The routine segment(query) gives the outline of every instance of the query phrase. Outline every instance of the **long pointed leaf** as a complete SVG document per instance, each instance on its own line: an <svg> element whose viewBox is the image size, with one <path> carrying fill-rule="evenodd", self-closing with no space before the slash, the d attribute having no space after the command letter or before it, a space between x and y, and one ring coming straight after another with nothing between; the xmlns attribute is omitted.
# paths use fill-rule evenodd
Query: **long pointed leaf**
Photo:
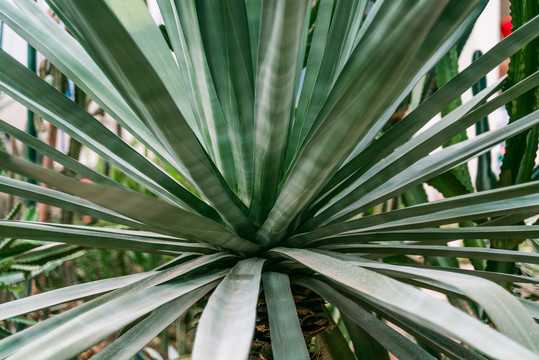
<svg viewBox="0 0 539 360"><path fill-rule="evenodd" d="M116 211L121 214L132 218L145 224L144 228L154 231L176 236L184 237L188 239L195 239L236 250L241 252L245 251L249 252L258 250L258 246L229 232L226 228L208 219L196 214L191 213L154 198L120 188L97 184L88 184L40 167L27 161L12 156L6 153L0 152L0 165L5 168L46 183L59 189L87 199L94 203ZM147 209L143 213L139 209Z"/></svg>
<svg viewBox="0 0 539 360"><path fill-rule="evenodd" d="M255 97L254 179L253 196L250 212L255 221L262 223L271 209L275 201L280 178L291 114L294 103L293 96L295 85L297 62L302 62L299 56L305 18L308 1L291 1L263 2L261 22Z"/></svg>
<svg viewBox="0 0 539 360"><path fill-rule="evenodd" d="M214 253L218 250L211 245L188 242L160 240L131 235L118 235L111 233L103 233L92 231L86 231L78 229L70 229L66 227L60 228L39 223L0 220L0 228L3 236L22 239L33 239L45 241L60 241L65 243L83 246L106 248L113 248L137 251L143 251L161 253L177 253L184 252L208 254Z"/></svg>
<svg viewBox="0 0 539 360"><path fill-rule="evenodd" d="M147 124L156 137L165 144L166 148L181 161L190 177L198 188L226 221L241 234L248 234L253 231L252 226L240 208L242 204L228 186L176 106L170 94L149 61L138 47L127 31L103 1L97 1L90 4L84 1L53 0L56 5L74 24L85 37L103 69L122 94L126 100ZM116 36L109 36L113 32ZM122 49L121 53L115 49Z"/></svg>
<svg viewBox="0 0 539 360"><path fill-rule="evenodd" d="M45 320L31 327L0 341L0 358L4 358L14 353L23 347L36 342L36 340L45 336L55 329L57 329L82 315L107 303L112 300L120 298L125 295L133 293L140 290L148 289L159 284L204 268L204 267L213 266L217 263L235 258L236 257L222 253L213 255L204 256L170 268L152 275L104 295L97 298L84 304Z"/></svg>
<svg viewBox="0 0 539 360"><path fill-rule="evenodd" d="M449 273L441 269L437 270L414 268L367 261L358 261L353 264L372 270L381 272L393 277L408 276L419 279L424 278L441 283L451 289L455 289L481 305L500 332L534 350L539 351L537 340L539 336L539 329L524 307L518 301L515 297L510 294L503 288L489 281L476 278L461 274Z"/></svg>
<svg viewBox="0 0 539 360"><path fill-rule="evenodd" d="M4 303L0 306L0 319L4 319L32 312L44 308L74 300L107 292L128 285L151 275L151 271L146 273L135 274L119 277L95 281L83 284L74 285L66 288L62 288Z"/></svg>
<svg viewBox="0 0 539 360"><path fill-rule="evenodd" d="M40 153L47 156L54 161L62 165L66 168L94 182L107 184L115 186L121 186L120 184L104 175L82 164L74 159L51 146L50 146L25 132L20 130L4 121L0 119L0 129L5 132L16 138L28 146L33 148Z"/></svg>
<svg viewBox="0 0 539 360"><path fill-rule="evenodd" d="M214 210L183 187L162 170L158 168L119 138L107 128L77 105L6 53L0 49L0 69L9 69L9 71L0 71L0 87L21 103L66 132L71 136L117 166L128 175L134 178L150 190L162 196L169 201L177 203L181 206L185 203L198 211L215 218Z"/></svg>
<svg viewBox="0 0 539 360"><path fill-rule="evenodd" d="M360 243L376 241L404 241L427 242L445 242L453 240L466 239L499 239L518 238L522 239L535 238L539 237L539 226L477 226L473 227L451 228L418 229L414 230L402 230L359 233L357 234L350 233L336 237L330 237L304 243L292 240L287 241L290 245L307 247L314 247L322 245Z"/></svg>
<svg viewBox="0 0 539 360"><path fill-rule="evenodd" d="M499 97L473 111L469 114L457 120L448 114L444 119L404 145L384 160L372 168L361 178L355 183L352 189L345 192L345 196L320 214L319 220L313 220L314 224L319 223L337 213L357 213L341 209L349 207L357 207L350 204L361 197L367 198L373 193L380 195L374 189L385 186L380 184L381 180L394 178L395 174L399 174L398 178L402 181L402 188L411 187L404 174L416 165L423 168L424 179L431 179L435 173L429 173L425 168L429 158L428 153L443 144L442 134L446 136L456 135L505 103L510 99L534 87L539 85L539 72L519 84ZM476 138L465 141L446 148L442 152L448 150L446 154L450 153L449 149L456 149L468 145L470 149L475 148L481 151L485 150L488 145L480 145L481 139L494 139L492 146L496 143L526 130L529 127L519 128L512 126L511 128L498 130L482 134ZM454 152L450 156L454 161L453 166L471 157L471 154L465 158ZM525 118L520 125L524 125L527 121L532 126L539 113L532 113ZM376 173L376 184L373 180L373 173ZM441 155L432 154L432 159ZM381 195L381 201L386 200ZM437 170L436 175L442 172Z"/></svg>
<svg viewBox="0 0 539 360"><path fill-rule="evenodd" d="M303 278L299 278L293 283L308 287L319 294L362 328L395 356L399 359L407 359L411 360L416 359L434 360L433 356L419 346L406 338L351 300L339 293L328 285L318 280ZM363 354L357 354L359 357Z"/></svg>
<svg viewBox="0 0 539 360"><path fill-rule="evenodd" d="M294 302L289 280L287 275L273 272L267 272L262 275L265 299L268 311L271 341L273 356L276 359L288 359L293 360L310 359Z"/></svg>
<svg viewBox="0 0 539 360"><path fill-rule="evenodd" d="M191 91L189 93L192 108L196 111L199 130L199 139L206 144L206 148L232 189L237 189L237 166L235 166L237 160L233 156L230 137L231 129L225 118L220 100L216 91L215 84L209 68L201 33L196 4L194 0L182 1L160 0L159 5L165 18L166 26L170 29L171 43L175 51L185 82L190 84ZM227 99L222 99L225 103Z"/></svg>
<svg viewBox="0 0 539 360"><path fill-rule="evenodd" d="M105 359L128 360L132 358L138 351L147 344L170 324L173 320L177 318L212 288L207 286L188 293L164 305L157 309L150 315L138 323L118 338L111 344L94 356L94 360Z"/></svg>
<svg viewBox="0 0 539 360"><path fill-rule="evenodd" d="M132 134L137 134L142 143L155 153L159 153L167 163L177 169L178 167L170 155L149 131L149 130L128 106L103 73L77 41L60 25L56 23L33 1L25 0L16 2L15 6L7 0L0 0L0 17L15 31L61 70L66 76L72 80L110 115Z"/></svg>
<svg viewBox="0 0 539 360"><path fill-rule="evenodd" d="M208 292L224 274L219 273L195 277L190 279L171 282L127 294L86 312L21 348L8 358L14 360L32 357L40 359L53 359L70 358L77 355L88 348L142 316L162 305L181 296L204 286ZM81 322L85 324L85 331L79 331Z"/></svg>
<svg viewBox="0 0 539 360"><path fill-rule="evenodd" d="M383 81L386 76L391 78L412 76L404 73L426 34L443 8L440 3L435 6L415 6L390 11L396 3L388 6L387 14L380 22L380 26L363 40L363 44L358 45L336 83L318 117L320 125L313 128L307 144L290 173L268 218L257 235L260 242L276 243L284 237L286 230L295 217L311 199L325 184L330 176L346 158L371 122L393 98L397 96L398 90L391 81ZM395 37L394 41L379 42L374 34L385 31ZM367 52L372 53L372 58L368 59L361 55ZM391 45L391 50L383 48L386 42ZM387 57L387 51L392 51L395 56ZM407 45L395 49L395 44L405 44ZM404 35L408 36L406 40L396 40ZM398 29L406 27L406 31ZM362 114L360 119L357 114Z"/></svg>
<svg viewBox="0 0 539 360"><path fill-rule="evenodd" d="M197 10L203 43L206 53L209 67L226 120L227 128L236 164L239 192L246 203L250 200L252 183L253 147L254 81L246 5L244 0L235 0L224 2L197 2Z"/></svg>
<svg viewBox="0 0 539 360"><path fill-rule="evenodd" d="M277 248L271 251L299 261L308 267L373 301L377 301L400 314L413 319L430 328L436 328L455 338L460 340L495 358L509 358L514 356L535 359L539 357L531 351L454 308L450 305L418 290L389 278L364 269L354 267L344 262L328 256L304 250Z"/></svg>
<svg viewBox="0 0 539 360"><path fill-rule="evenodd" d="M387 212L321 228L314 231L296 235L289 239L308 241L343 233L348 231L363 232L373 231L377 229L397 229L412 225L409 227L418 227L414 224L421 224L425 226L429 226L434 224L459 222L458 214L463 215L466 220L468 216L484 206L486 211L503 208L507 205L504 201L516 198L527 197L529 201L528 206L532 209L522 211L518 210L519 205L523 205L518 200L513 202L513 207L510 213L525 213L527 218L538 211L534 207L533 195L539 190L539 181L525 184L471 194L464 195L442 200L421 204L398 210ZM434 222L430 221L430 215L435 215ZM448 219L445 223L442 219Z"/></svg>
<svg viewBox="0 0 539 360"><path fill-rule="evenodd" d="M416 109L393 127L378 140L374 142L339 171L328 185L328 189L334 187L367 163L374 164L388 155L398 146L407 140L455 98L469 88L484 75L537 36L537 32L539 28L539 17L536 17L524 26L516 31L496 45L445 85L438 91L430 97Z"/></svg>
<svg viewBox="0 0 539 360"><path fill-rule="evenodd" d="M9 178L5 176L0 176L0 192L7 193L27 199L62 208L71 211L78 212L116 223L125 225L136 228L143 228L144 225L120 214L110 210L105 207L98 206L79 197L66 194L62 192L26 182Z"/></svg>
<svg viewBox="0 0 539 360"><path fill-rule="evenodd" d="M218 353L220 359L244 359L248 356L254 329L256 314L256 308L259 292L262 267L265 259L251 258L238 262L217 288L210 298L198 325L193 352L193 360L211 359Z"/></svg>

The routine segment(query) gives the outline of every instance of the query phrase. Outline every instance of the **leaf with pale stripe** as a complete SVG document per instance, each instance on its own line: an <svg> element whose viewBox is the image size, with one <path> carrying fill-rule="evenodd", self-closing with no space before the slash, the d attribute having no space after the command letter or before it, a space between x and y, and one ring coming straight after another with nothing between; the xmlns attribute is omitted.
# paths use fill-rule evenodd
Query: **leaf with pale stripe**
<svg viewBox="0 0 539 360"><path fill-rule="evenodd" d="M267 272L262 275L264 293L269 319L270 332L273 357L276 359L288 359L293 360L310 359L301 328L288 277L288 275L274 272Z"/></svg>
<svg viewBox="0 0 539 360"><path fill-rule="evenodd" d="M244 359L248 356L254 329L262 269L265 259L251 258L239 261L219 285L211 296L203 312L198 325L192 356L194 360L211 359L218 353L220 359Z"/></svg>
<svg viewBox="0 0 539 360"><path fill-rule="evenodd" d="M280 248L275 248L270 251L295 260L356 293L393 310L402 315L430 328L435 328L474 347L487 355L497 358L519 357L533 359L538 359L539 357L527 348L502 335L475 319L461 312L450 305L416 289L385 276L349 264L329 256L316 253L307 250Z"/></svg>

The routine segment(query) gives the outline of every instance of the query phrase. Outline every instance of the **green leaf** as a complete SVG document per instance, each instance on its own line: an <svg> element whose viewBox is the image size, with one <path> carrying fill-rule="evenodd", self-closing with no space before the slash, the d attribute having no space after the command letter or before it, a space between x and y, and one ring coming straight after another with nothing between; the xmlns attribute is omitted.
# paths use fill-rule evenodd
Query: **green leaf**
<svg viewBox="0 0 539 360"><path fill-rule="evenodd" d="M346 315L342 315L343 322L349 334L354 350L354 354L361 354L362 358L366 360L389 360L389 356L388 351L367 332L360 327Z"/></svg>
<svg viewBox="0 0 539 360"><path fill-rule="evenodd" d="M101 307L116 299L121 299L123 296L132 294L138 291L150 290L157 285L204 268L214 265L219 262L229 260L234 257L230 255L221 253L202 257L177 265L165 270L152 275L92 300L67 311L45 320L6 339L0 341L0 358L4 358L16 352L22 348L36 343L38 339L42 338L56 329L60 329L67 324L78 324L75 320L80 316L82 316ZM217 276L224 276L224 272L219 272ZM78 332L78 334L84 334L84 332Z"/></svg>
<svg viewBox="0 0 539 360"><path fill-rule="evenodd" d="M200 26L195 2L191 0L178 2L167 0L160 0L159 5L162 11L166 25L171 29L172 42L185 83L192 89L188 93L191 105L196 114L196 127L190 124L191 129L199 129L197 135L200 141L205 144L205 148L213 159L232 189L237 189L237 170L240 164L235 165L238 159L233 158L237 155L232 153L229 125L224 116L222 106L216 92L215 84L209 69L200 31Z"/></svg>
<svg viewBox="0 0 539 360"><path fill-rule="evenodd" d="M409 189L401 195L402 202L406 207L428 202L428 198L425 190L422 184L419 184Z"/></svg>
<svg viewBox="0 0 539 360"><path fill-rule="evenodd" d="M40 309L75 300L90 296L96 295L114 290L120 287L125 286L152 275L152 273L148 272L101 280L80 284L58 289L8 302L5 303L0 306L0 319L4 320L7 318L32 312Z"/></svg>
<svg viewBox="0 0 539 360"><path fill-rule="evenodd" d="M44 261L48 261L52 259L56 259L60 256L66 255L81 249L76 246L72 246L62 243L49 243L43 242L44 245L37 246L29 250L9 256L8 258L17 260L18 264L13 267L19 269L25 266L23 263L31 264L27 266L38 266L42 265ZM15 242L20 243L21 239Z"/></svg>
<svg viewBox="0 0 539 360"><path fill-rule="evenodd" d="M482 307L501 333L526 346L538 352L537 340L539 336L539 329L524 307L519 304L517 298L501 287L490 281L475 278L467 275L448 272L440 268L436 270L398 266L394 265L376 262L358 260L353 264L396 278L406 278L410 277L419 280L426 279L430 281L443 292L455 293L470 298Z"/></svg>
<svg viewBox="0 0 539 360"><path fill-rule="evenodd" d="M159 76L133 38L103 1L90 3L55 0L53 2L73 23L85 37L91 50L108 76L136 113L146 121L147 125L165 147L183 163L186 172L200 191L231 226L240 234L250 234L254 229L240 208L241 202L230 189L216 168L212 161L187 123ZM112 32L116 36L109 36ZM121 53L115 49L122 49Z"/></svg>
<svg viewBox="0 0 539 360"><path fill-rule="evenodd" d="M360 197L368 193L380 185L380 178L388 178L401 170L405 169L418 160L422 158L444 143L446 138L465 128L475 121L478 113L493 111L501 105L492 103L487 107L482 107L481 110L472 111L475 107L499 89L503 80L501 80L476 96L470 101L446 116L444 120L437 123L423 133L419 134L383 160L377 164L372 163L368 164L326 195L311 207L310 214L314 215L323 205L327 203L345 188L345 191L335 198L317 219L312 219L302 226L306 229L311 228L343 207L348 206ZM523 83L519 88L526 87Z"/></svg>
<svg viewBox="0 0 539 360"><path fill-rule="evenodd" d="M537 200L534 195L539 187L539 182L532 182L526 184L459 196L451 198L418 205L393 211L361 218L338 224L321 228L317 230L291 237L289 241L304 241L319 239L349 231L362 232L370 232L383 229L385 230L424 227L458 222L462 220L468 220L472 218L478 218L507 213L526 214L521 216L528 217L530 212L537 213Z"/></svg>
<svg viewBox="0 0 539 360"><path fill-rule="evenodd" d="M315 96L314 89L323 70L322 66L322 62L326 53L326 44L333 14L334 4L334 0L318 1L318 7L312 39L308 57L308 61L305 67L305 72L299 96L299 100L293 121L291 125L289 137L287 141L288 145L286 152L284 167L287 170L298 149L301 144L300 136L303 128L307 129L308 127L304 125L306 120L307 112ZM331 52L331 56L336 56L337 52ZM350 1L342 3L352 4L354 2ZM315 16L311 13L311 17Z"/></svg>
<svg viewBox="0 0 539 360"><path fill-rule="evenodd" d="M29 239L36 239L44 241L60 241L65 243L92 247L113 248L147 252L171 254L186 252L204 254L209 254L217 252L217 248L206 244L180 241L173 239L168 240L164 239L153 239L146 237L123 234L107 233L96 231L76 229L65 226L60 228L39 223L0 220L0 228L5 236L14 238Z"/></svg>
<svg viewBox="0 0 539 360"><path fill-rule="evenodd" d="M388 308L429 328L433 328L468 344L489 356L500 358L519 356L532 359L539 357L528 349L454 308L450 305L414 288L379 274L346 263L326 255L319 254L305 250L281 248L274 248L272 252L294 259L324 276L344 286L358 295L379 303L383 306Z"/></svg>
<svg viewBox="0 0 539 360"><path fill-rule="evenodd" d="M53 147L22 131L2 120L0 120L0 130L4 131L40 153L46 156L70 170L89 180L99 183L108 184L114 186L121 186L121 185L100 173L84 165L67 155L57 150Z"/></svg>
<svg viewBox="0 0 539 360"><path fill-rule="evenodd" d="M104 359L108 359L129 360L142 348L147 344L170 324L173 320L177 318L210 290L214 286L212 284L190 292L176 299L169 302L155 310L152 314L148 316L124 333L111 344L106 347L93 357L95 360Z"/></svg>
<svg viewBox="0 0 539 360"><path fill-rule="evenodd" d="M385 358L389 358L386 351L390 352L399 359L424 359L433 360L433 357L418 345L414 343L383 322L351 300L320 280L301 277L294 281L294 283L311 289L323 297L330 303L338 308L346 316L345 319L349 319L361 329L377 343L385 348ZM363 358L364 354L359 352L356 348L356 354L359 358ZM345 323L349 322L345 320Z"/></svg>
<svg viewBox="0 0 539 360"><path fill-rule="evenodd" d="M262 9L262 2L258 0L245 0L246 6L247 17L249 29L249 35L253 73L253 74L257 74L258 55L260 36L260 28Z"/></svg>
<svg viewBox="0 0 539 360"><path fill-rule="evenodd" d="M438 20L427 36L413 62L409 66L410 71L415 71L415 77L409 82L404 90L376 121L369 131L358 144L346 162L360 153L379 135L379 133L398 110L412 91L426 74L431 74L433 68L436 64L456 43L460 43L464 37L468 34L479 16L487 5L488 0L481 0L478 2L450 2L444 9ZM376 6L372 6L371 12L375 11ZM440 34L445 34L446 37L440 37ZM426 55L428 60L424 61Z"/></svg>
<svg viewBox="0 0 539 360"><path fill-rule="evenodd" d="M249 28L246 5L244 0L234 0L225 2L196 2L197 12L199 20L202 45L204 47L208 64L218 97L220 101L226 121L226 128L232 147L232 152L236 161L236 172L238 179L238 189L244 202L249 203L251 194L253 181L252 165L253 133L254 122L252 118L254 110L254 79L249 34Z"/></svg>
<svg viewBox="0 0 539 360"><path fill-rule="evenodd" d="M534 278L532 277L517 275L506 274L495 272L476 270L456 268L445 267L444 270L450 272L460 273L472 276L476 276L485 279L495 282L502 282L525 283L539 283L539 279ZM419 265L426 269L439 269L439 266L435 266ZM414 265L408 265L414 267Z"/></svg>
<svg viewBox="0 0 539 360"><path fill-rule="evenodd" d="M218 353L220 359L242 359L248 356L254 329L256 314L256 308L259 292L261 273L265 259L251 258L238 262L212 294L202 314L197 330L192 356L194 360L211 358Z"/></svg>
<svg viewBox="0 0 539 360"><path fill-rule="evenodd" d="M4 218L4 220L13 220L18 214L21 211L22 207L22 203L20 202L14 206Z"/></svg>
<svg viewBox="0 0 539 360"><path fill-rule="evenodd" d="M208 292L224 274L220 273L194 277L188 280L181 280L158 285L151 288L135 291L117 298L87 312L47 333L23 347L19 348L17 352L10 356L11 359L27 359L37 353L41 358L70 358L89 348L130 323L160 306L179 297L204 286ZM85 324L84 331L77 331L81 323Z"/></svg>
<svg viewBox="0 0 539 360"><path fill-rule="evenodd" d="M156 199L125 189L103 185L85 183L40 167L27 161L19 159L8 154L0 152L0 166L56 187L64 191L72 193L89 200L95 203L146 224L146 226L134 226L170 235L184 237L188 239L197 239L203 242L209 242L219 246L234 248L238 251L256 251L258 246L231 233L224 227L206 218L186 211ZM143 213L140 209L147 209Z"/></svg>
<svg viewBox="0 0 539 360"><path fill-rule="evenodd" d="M96 119L21 64L2 50L0 50L0 65L10 69L10 71L0 73L0 87L14 98L56 126L62 129L71 136L94 151L105 159L110 161L150 190L168 200L181 206L185 204L202 213L215 218L214 210L205 203L189 192L162 170L157 167L118 137Z"/></svg>
<svg viewBox="0 0 539 360"><path fill-rule="evenodd" d="M383 2L382 7L386 6L385 11L380 10L380 19L377 26L372 25L372 29L360 42L352 54L346 66L342 71L317 118L305 146L284 183L278 199L268 218L257 235L260 240L275 243L283 239L289 225L318 192L346 159L372 123L383 112L386 105L396 98L416 73L405 71L443 8L440 4L433 6L418 3L409 7L398 7L396 3ZM391 34L382 42L376 37L376 33ZM394 82L395 77L399 79L398 87ZM393 53L391 57L386 56L388 52ZM359 119L357 114L363 114ZM366 52L371 56L365 57Z"/></svg>
<svg viewBox="0 0 539 360"><path fill-rule="evenodd" d="M76 259L76 258L80 257L87 252L83 250L73 252L73 247L70 249L64 250L62 255L66 256L56 257L52 260L47 262L41 266L36 270L29 272L24 271L19 272L7 273L0 276L0 283L8 284L12 284L19 283L23 281L27 281L38 276L42 274L48 275L51 271L57 268L65 262Z"/></svg>
<svg viewBox="0 0 539 360"><path fill-rule="evenodd" d="M320 245L362 243L376 241L410 241L426 243L435 243L463 239L506 239L510 237L514 239L526 239L539 237L539 226L476 226L472 227L446 228L432 228L408 230L361 232L356 233L350 232L334 237L328 237L317 240L302 243L294 239L287 240L287 243L293 246L312 247L316 247Z"/></svg>
<svg viewBox="0 0 539 360"><path fill-rule="evenodd" d="M362 253L385 254L398 254L415 255L438 256L450 257L473 258L511 262L516 261L534 263L539 263L539 254L535 254L508 250L479 248L463 247L430 246L426 245L384 245L363 244L359 245L326 245L319 248L324 249L348 253Z"/></svg>
<svg viewBox="0 0 539 360"><path fill-rule="evenodd" d="M361 300L356 297L352 299L369 309L377 311L378 314L416 338L418 342L420 342L424 345L429 346L426 350L438 356L437 352L444 354L451 358L463 359L486 360L483 356L471 351L461 344L446 336L420 325L416 322L406 318L391 310L378 306L374 303L365 299Z"/></svg>
<svg viewBox="0 0 539 360"><path fill-rule="evenodd" d="M469 88L483 76L523 46L535 38L539 27L539 17L537 17L504 39L435 93L407 116L390 129L376 141L371 144L363 151L341 168L325 188L330 189L336 186L363 167L369 168L388 155L398 146L406 141L455 98ZM362 169L359 174L363 174L366 170Z"/></svg>
<svg viewBox="0 0 539 360"><path fill-rule="evenodd" d="M303 335L289 282L288 276L284 274L273 272L267 272L262 275L265 299L268 311L271 341L273 356L276 360L287 359L295 360L306 359L310 359Z"/></svg>
<svg viewBox="0 0 539 360"><path fill-rule="evenodd" d="M517 298L530 314L534 318L537 320L535 321L539 320L539 307L537 303L532 301L521 298Z"/></svg>
<svg viewBox="0 0 539 360"><path fill-rule="evenodd" d="M90 202L75 196L69 195L62 192L32 184L24 181L16 180L4 176L0 176L0 191L35 201L55 206L89 215L109 221L133 227L143 226L138 222L134 221L104 207L94 205ZM2 154L0 152L0 164L3 164Z"/></svg>
<svg viewBox="0 0 539 360"><path fill-rule="evenodd" d="M32 320L22 317L12 317L14 318L9 318L4 321L14 322L18 324L29 325L33 325L37 323L36 321Z"/></svg>
<svg viewBox="0 0 539 360"><path fill-rule="evenodd" d="M286 146L288 129L290 123L294 102L295 81L297 76L297 64L304 61L300 56L300 50L303 36L303 28L307 11L307 1L292 1L290 2L263 2L261 16L260 35L255 93L254 116L255 120L254 135L254 182L250 213L251 218L256 222L261 224L266 218L276 200Z"/></svg>
<svg viewBox="0 0 539 360"><path fill-rule="evenodd" d="M529 115L520 122L512 124L506 127L480 135L474 138L451 146L433 154L425 157L411 165L396 176L394 176L385 183L364 196L354 204L342 211L337 216L333 217L331 223L341 222L363 211L405 191L405 190L456 166L466 160L480 154L506 139L538 124L539 122L539 111Z"/></svg>
<svg viewBox="0 0 539 360"><path fill-rule="evenodd" d="M104 0L117 18L126 29L140 51L146 58L169 93L174 102L191 128L194 128L195 121L189 101L186 95L187 90L178 67L171 54L165 40L150 14L144 1L140 0L130 1L129 3L119 0ZM76 21L74 21L74 28L77 28Z"/></svg>
<svg viewBox="0 0 539 360"><path fill-rule="evenodd" d="M443 144L445 138L465 129L516 96L539 84L539 71L500 96L468 113L467 112L478 102L473 101L447 115L444 120L437 123L422 133L413 138L388 157L370 169L361 177L327 209L323 211L323 215L319 215L318 220L311 220L311 225L304 225L311 227L332 215L338 212L347 212L343 208L350 207L357 209L353 211L347 210L351 214L358 214L357 205L349 206L357 199L374 195L376 187L380 187L380 178L389 179L395 179L395 175L401 170L407 171L416 166L424 166L428 158L427 154ZM479 140L474 138L466 141L458 143L444 149L440 153L465 146ZM478 101L485 97L500 85L500 81L476 97ZM499 130L479 135L479 138L495 137L495 134L502 134ZM433 177L431 176L424 176L424 181ZM431 154L434 158L441 155ZM385 199L381 197L377 204ZM461 161L469 159L471 155ZM438 175L444 171L438 171ZM501 138L500 142L505 138Z"/></svg>
<svg viewBox="0 0 539 360"><path fill-rule="evenodd" d="M286 170L298 153L314 121L325 101L352 50L359 26L362 22L367 1L341 1L325 0L320 3L316 17L316 21L303 83L296 112L288 142Z"/></svg>
<svg viewBox="0 0 539 360"><path fill-rule="evenodd" d="M137 134L141 142L155 153L159 154L170 164L176 164L170 155L129 107L96 64L77 41L38 6L35 2L25 1L17 2L15 6L7 1L1 0L0 18L48 59L95 101L120 124L132 134ZM59 11L54 12L62 18L63 22L69 24ZM72 34L79 34L70 26ZM79 41L82 36L76 36Z"/></svg>
<svg viewBox="0 0 539 360"><path fill-rule="evenodd" d="M462 164L429 180L427 180L427 184L433 187L437 190L446 198L465 194L473 192L459 179L455 172L460 172L460 175L463 175L467 173L467 170L463 170L465 166L467 169L467 164Z"/></svg>

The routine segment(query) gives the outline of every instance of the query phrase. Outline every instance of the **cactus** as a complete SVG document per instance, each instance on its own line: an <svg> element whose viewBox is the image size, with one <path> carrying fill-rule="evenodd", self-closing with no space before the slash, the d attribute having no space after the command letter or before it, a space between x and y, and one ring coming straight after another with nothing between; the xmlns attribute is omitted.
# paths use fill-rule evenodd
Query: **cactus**
<svg viewBox="0 0 539 360"><path fill-rule="evenodd" d="M538 146L539 129L537 126L508 140L506 144L506 150L499 182L499 187L530 181L535 165L535 159ZM535 72L539 67L539 39L536 38L526 46L510 58L507 83L507 88ZM506 105L511 123L518 120L526 114L539 108L539 88L534 88ZM521 26L528 20L539 14L539 1L533 0L531 1L511 1L511 11L513 31Z"/></svg>
<svg viewBox="0 0 539 360"><path fill-rule="evenodd" d="M478 162L476 180L476 187L478 191L490 190L496 188L497 179L491 168L491 156L490 152L486 152L486 153L478 157ZM489 131L488 117L486 117L476 124L476 135ZM473 94L475 95L487 87L486 77L484 77L472 87ZM473 61L476 61L482 54L481 50L473 53Z"/></svg>
<svg viewBox="0 0 539 360"><path fill-rule="evenodd" d="M473 187L468 169L466 164L462 164L445 173L438 176L428 181L428 184L436 188L446 197L450 197L473 192ZM436 78L438 89L452 79L458 72L458 61L457 48L453 47L439 62L435 68ZM465 130L451 139L442 146L446 147L468 139ZM446 115L459 106L462 102L459 96L441 112L442 117Z"/></svg>

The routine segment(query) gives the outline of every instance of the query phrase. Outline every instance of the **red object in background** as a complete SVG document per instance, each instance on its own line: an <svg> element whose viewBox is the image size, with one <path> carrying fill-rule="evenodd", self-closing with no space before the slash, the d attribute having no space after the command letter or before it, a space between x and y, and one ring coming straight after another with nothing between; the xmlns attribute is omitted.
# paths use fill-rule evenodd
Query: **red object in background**
<svg viewBox="0 0 539 360"><path fill-rule="evenodd" d="M508 16L502 21L501 26L501 32L504 38L511 34L512 27L513 27L511 23L511 16Z"/></svg>
<svg viewBox="0 0 539 360"><path fill-rule="evenodd" d="M86 224L90 224L92 221L92 217L88 215L83 215L82 220L82 222ZM81 181L85 183L92 183L89 179L85 178L82 178Z"/></svg>

